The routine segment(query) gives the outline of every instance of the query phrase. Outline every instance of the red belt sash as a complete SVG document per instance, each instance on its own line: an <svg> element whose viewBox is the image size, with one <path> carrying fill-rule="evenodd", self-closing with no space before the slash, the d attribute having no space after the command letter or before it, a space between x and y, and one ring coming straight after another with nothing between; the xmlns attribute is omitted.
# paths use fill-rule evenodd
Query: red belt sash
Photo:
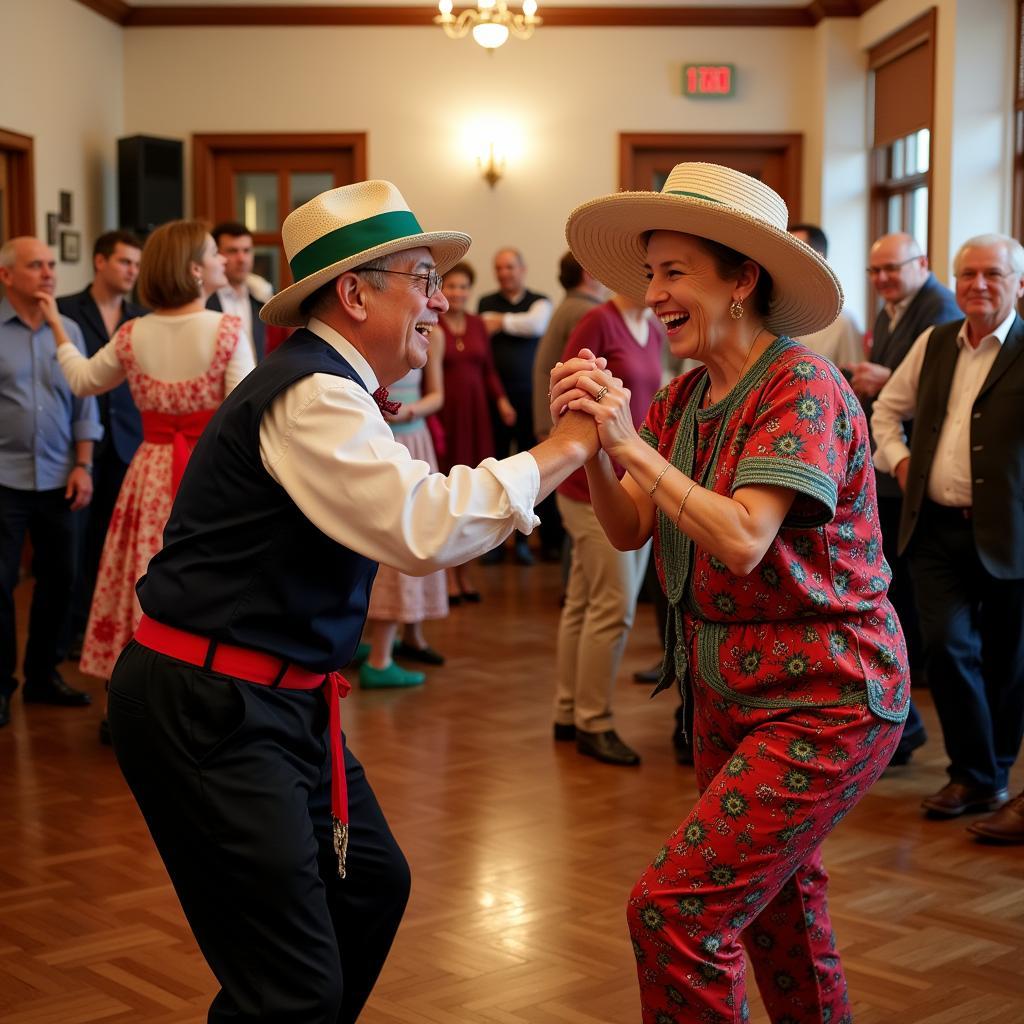
<svg viewBox="0 0 1024 1024"><path fill-rule="evenodd" d="M339 877L345 878L345 864L349 832L347 790L341 731L340 700L349 694L350 685L339 672L314 673L270 655L248 648L225 644L163 624L143 615L135 633L135 641L150 649L181 661L258 685L284 689L309 690L323 687L329 710L330 745L332 762L332 816L334 848L338 858Z"/></svg>
<svg viewBox="0 0 1024 1024"><path fill-rule="evenodd" d="M168 444L172 446L172 473L171 484L172 498L176 495L186 466L192 450L205 427L216 412L215 407L185 414L175 414L146 410L142 412L143 437L146 442L153 444Z"/></svg>

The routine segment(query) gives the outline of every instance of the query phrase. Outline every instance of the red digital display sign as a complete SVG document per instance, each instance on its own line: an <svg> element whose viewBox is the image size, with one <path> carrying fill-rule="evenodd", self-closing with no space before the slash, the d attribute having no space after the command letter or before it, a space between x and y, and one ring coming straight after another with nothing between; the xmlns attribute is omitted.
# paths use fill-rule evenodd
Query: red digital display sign
<svg viewBox="0 0 1024 1024"><path fill-rule="evenodd" d="M683 90L685 95L693 97L721 97L733 95L735 73L734 66L729 64L686 64L683 69Z"/></svg>

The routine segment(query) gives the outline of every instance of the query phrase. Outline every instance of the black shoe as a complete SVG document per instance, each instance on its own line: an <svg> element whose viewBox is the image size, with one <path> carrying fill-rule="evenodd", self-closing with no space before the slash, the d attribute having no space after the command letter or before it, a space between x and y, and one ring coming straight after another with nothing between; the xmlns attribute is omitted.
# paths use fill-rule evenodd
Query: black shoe
<svg viewBox="0 0 1024 1024"><path fill-rule="evenodd" d="M103 718L99 724L98 733L99 742L103 745L108 746L112 746L112 739L109 722L108 718Z"/></svg>
<svg viewBox="0 0 1024 1024"><path fill-rule="evenodd" d="M482 565L493 565L502 563L505 559L505 550L503 546L499 546L481 556L480 561Z"/></svg>
<svg viewBox="0 0 1024 1024"><path fill-rule="evenodd" d="M471 590L469 591L463 591L460 596L462 601L472 604L477 604L481 602L482 597L479 591Z"/></svg>
<svg viewBox="0 0 1024 1024"><path fill-rule="evenodd" d="M63 706L88 706L91 702L91 696L87 693L69 686L55 670L50 679L42 682L26 680L22 693L22 701L26 704L45 704Z"/></svg>
<svg viewBox="0 0 1024 1024"><path fill-rule="evenodd" d="M910 733L904 733L889 761L889 766L906 766L912 759L913 751L924 745L928 736L923 728Z"/></svg>
<svg viewBox="0 0 1024 1024"><path fill-rule="evenodd" d="M576 735L577 752L592 757L604 763L625 766L640 765L640 756L620 739L613 729L598 733L593 733L577 730Z"/></svg>
<svg viewBox="0 0 1024 1024"><path fill-rule="evenodd" d="M10 720L10 696L7 694L0 694L0 727L6 726Z"/></svg>
<svg viewBox="0 0 1024 1024"><path fill-rule="evenodd" d="M459 606L463 600L463 596L460 594L448 594L448 603L450 608Z"/></svg>
<svg viewBox="0 0 1024 1024"><path fill-rule="evenodd" d="M643 684L653 684L659 681L663 664L660 660L657 664L647 669L634 672L633 677L635 682Z"/></svg>
<svg viewBox="0 0 1024 1024"><path fill-rule="evenodd" d="M445 664L445 657L429 646L419 647L403 642L394 645L393 652L395 656L429 665L438 666Z"/></svg>
<svg viewBox="0 0 1024 1024"><path fill-rule="evenodd" d="M516 542L514 552L515 559L518 564L524 566L530 566L534 565L534 557L528 545L524 542Z"/></svg>
<svg viewBox="0 0 1024 1024"><path fill-rule="evenodd" d="M565 724L555 723L553 729L554 739L557 741L571 741L576 739L577 733L575 725L571 724Z"/></svg>

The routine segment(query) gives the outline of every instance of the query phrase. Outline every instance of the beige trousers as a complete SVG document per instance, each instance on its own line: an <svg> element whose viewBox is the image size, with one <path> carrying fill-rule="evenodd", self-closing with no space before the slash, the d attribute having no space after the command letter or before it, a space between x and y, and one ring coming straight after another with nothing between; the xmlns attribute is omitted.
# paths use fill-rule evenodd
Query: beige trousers
<svg viewBox="0 0 1024 1024"><path fill-rule="evenodd" d="M634 619L637 596L644 577L651 546L650 542L637 551L621 552L615 549L605 535L590 504L569 499L559 494L556 502L572 542L572 557L565 602L559 625L556 660L555 722L590 732L602 732L613 728L611 705L612 695L625 643Z"/></svg>

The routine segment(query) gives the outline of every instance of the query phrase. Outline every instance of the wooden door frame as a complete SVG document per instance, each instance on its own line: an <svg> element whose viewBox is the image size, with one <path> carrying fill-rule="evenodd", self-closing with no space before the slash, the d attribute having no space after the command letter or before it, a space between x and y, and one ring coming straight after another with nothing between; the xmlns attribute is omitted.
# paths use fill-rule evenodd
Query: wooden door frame
<svg viewBox="0 0 1024 1024"><path fill-rule="evenodd" d="M346 149L352 152L354 180L359 181L366 179L366 133L223 133L219 134L197 134L192 136L193 162L193 216L198 219L213 220L215 207L215 187L214 166L217 155L242 150L258 149L267 150L315 149L332 150Z"/></svg>
<svg viewBox="0 0 1024 1024"><path fill-rule="evenodd" d="M619 188L625 188L636 157L642 150L680 148L713 148L729 150L770 149L780 152L789 197L790 217L795 221L802 218L802 183L803 135L799 133L653 133L619 133Z"/></svg>
<svg viewBox="0 0 1024 1024"><path fill-rule="evenodd" d="M34 145L34 137L0 128L0 148L10 160L10 174L9 185L11 197L10 237L25 235L35 235Z"/></svg>

